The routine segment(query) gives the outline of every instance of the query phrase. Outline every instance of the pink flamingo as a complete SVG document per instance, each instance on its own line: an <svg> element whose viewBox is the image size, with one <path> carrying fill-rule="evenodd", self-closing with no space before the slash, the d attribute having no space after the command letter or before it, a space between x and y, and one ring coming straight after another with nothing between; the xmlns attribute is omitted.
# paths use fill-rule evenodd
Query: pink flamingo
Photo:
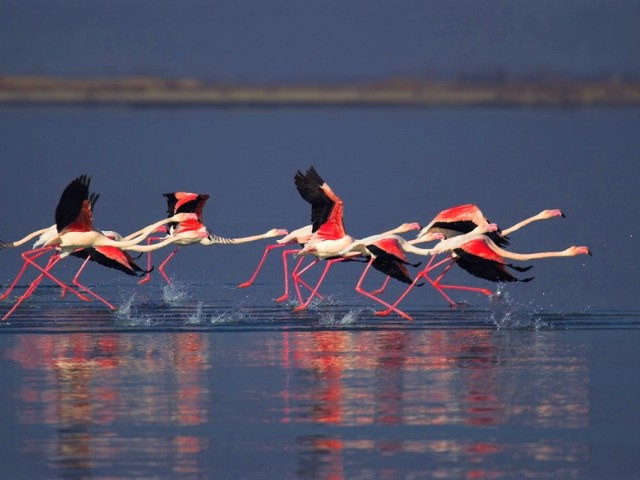
<svg viewBox="0 0 640 480"><path fill-rule="evenodd" d="M346 234L343 221L343 201L333 191L312 166L304 173L298 171L294 178L296 188L304 200L311 204L312 233L302 248L294 253L299 256L311 255L316 258L303 269L299 269L300 261L292 273L299 303L292 311L296 312L306 309L311 301L317 293L329 270L336 263L354 259L355 255L347 256L340 254L354 242L353 238ZM301 276L321 260L326 260L326 265L317 282L307 299L303 300L299 285L302 281ZM396 233L401 233L421 228L417 223L406 223L381 235L388 235Z"/></svg>
<svg viewBox="0 0 640 480"><path fill-rule="evenodd" d="M465 204L440 211L431 222L420 231L414 243L420 243L433 240L433 235L442 234L449 238L471 232L476 227L489 225L489 222L477 205L471 204ZM443 290L448 289L463 290L476 292L492 296L493 292L487 289L467 286L451 285L441 283L447 272L456 264L474 275L479 276L477 272L470 272L467 263L460 260L457 256L450 254L445 259L438 261L433 256L424 268L424 277L428 279L432 286L453 306L458 305ZM542 210L536 215L527 218L504 230L498 230L485 233L496 245L503 247L509 244L508 235L535 221L543 220L559 216L566 217L560 209ZM435 279L431 279L427 274L444 265L444 267ZM518 267L522 272L527 268Z"/></svg>
<svg viewBox="0 0 640 480"><path fill-rule="evenodd" d="M529 267L518 267L508 263L505 259L524 261L546 258L559 257L570 257L585 254L591 255L590 250L584 246L573 246L561 251L541 252L524 254L509 251L497 245L486 233L481 231L484 227L480 226L467 234L452 237L442 241L432 249L410 249L407 244L412 245L418 241L402 242L402 249L421 255L436 255L450 252L466 270L478 277L497 282L529 282L532 278L519 279L515 277L508 271L507 267L520 271L526 271ZM376 315L387 315L392 311L398 311L397 306L406 296L421 277L423 277L433 284L434 282L428 275L428 268L419 273L408 287L393 304L389 305L387 310L376 312Z"/></svg>
<svg viewBox="0 0 640 480"><path fill-rule="evenodd" d="M172 283L165 271L166 264L172 259L182 246L198 244L207 246L219 244L228 245L245 243L289 234L286 230L274 228L262 234L244 237L234 238L223 237L213 233L203 224L202 211L210 195L184 192L163 193L167 200L169 216L181 213L190 213L196 215L185 222L169 222L167 235L163 237L165 241L174 238L172 242L177 246L160 265L158 269L168 285ZM145 284L151 279L148 272L138 283ZM151 262L151 254L148 258L148 270L150 270Z"/></svg>
<svg viewBox="0 0 640 480"><path fill-rule="evenodd" d="M192 214L181 214L169 219L162 220L140 230L138 235L128 240L114 240L93 227L92 206L98 198L97 194L89 194L90 177L82 175L71 182L63 192L55 212L56 224L55 233L50 227L43 233L42 246L22 254L25 264L18 277L22 274L27 264L42 272L3 318L7 319L23 301L31 295L44 276L63 287L63 292L70 291L83 300L89 299L53 276L50 271L61 259L80 250L90 248L104 256L111 256L113 261L120 262L128 257L118 249L130 249L136 251L147 251L161 247L171 242L168 241L146 247L137 245L160 226L171 221L185 221L192 217ZM51 249L56 251L44 268L34 262L37 258ZM76 284L111 309L116 308L103 298L78 283L76 274ZM19 245L22 241L8 243L0 242L0 249ZM32 238L34 234L26 236ZM15 285L16 279L11 287Z"/></svg>

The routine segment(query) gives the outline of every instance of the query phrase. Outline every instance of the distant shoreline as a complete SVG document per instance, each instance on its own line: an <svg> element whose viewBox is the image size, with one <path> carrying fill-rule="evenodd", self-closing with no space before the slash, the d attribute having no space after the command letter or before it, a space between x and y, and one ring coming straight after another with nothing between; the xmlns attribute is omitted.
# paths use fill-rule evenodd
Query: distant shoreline
<svg viewBox="0 0 640 480"><path fill-rule="evenodd" d="M315 106L338 107L382 107L462 107L485 106L508 107L573 107L640 106L640 80L500 80L492 81L426 80L409 78L384 81L334 84L237 85L206 83L196 79L166 79L154 77L136 77L95 79L24 76L0 76L0 105L104 105L206 107L308 107Z"/></svg>

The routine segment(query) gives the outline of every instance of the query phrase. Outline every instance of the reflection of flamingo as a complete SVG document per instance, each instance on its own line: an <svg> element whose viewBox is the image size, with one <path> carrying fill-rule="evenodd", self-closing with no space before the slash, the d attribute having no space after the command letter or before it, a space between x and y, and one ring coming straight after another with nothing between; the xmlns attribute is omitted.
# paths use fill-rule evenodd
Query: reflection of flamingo
<svg viewBox="0 0 640 480"><path fill-rule="evenodd" d="M47 229L44 235L50 234L44 240L43 246L21 254L25 262L20 276L28 264L32 265L42 273L16 302L12 308L3 319L7 319L23 301L31 295L41 280L45 276L61 286L65 290L71 291L83 300L89 300L53 276L50 271L62 258L75 252L79 249L91 248L114 261L118 262L127 257L119 249L124 248L141 251L146 251L164 246L170 242L158 244L148 247L141 247L136 244L142 241L158 227L170 221L181 221L189 219L192 215L188 214L178 215L171 219L162 220L139 231L136 236L128 240L114 240L93 227L92 206L98 198L97 194L89 194L90 177L82 175L71 182L65 189L62 194L55 212L56 226L56 232L52 234L51 229ZM54 248L60 253L53 255L44 269L36 263L35 259ZM83 287L88 294L101 301L111 309L115 308L110 303L87 288ZM20 242L14 242L10 244L0 243L0 248L13 247Z"/></svg>
<svg viewBox="0 0 640 480"><path fill-rule="evenodd" d="M442 234L448 238L467 233L479 226L487 225L490 223L476 204L466 204L447 209L442 211L426 226L419 233L415 243L432 240L434 234ZM478 292L487 295L494 293L487 289L465 286L441 284L441 281L448 271L456 264L474 275L483 278L478 270L472 267L458 256L452 254L447 258L434 263L435 259L431 259L425 267L423 276L428 279L433 286L453 307L457 304L444 292L444 289L454 289ZM559 216L565 216L561 209L543 210L543 211L516 224L502 231L488 232L487 236L499 247L503 247L509 244L508 235L535 221L547 219ZM445 264L444 268L434 281L430 279L426 274ZM494 281L491 277L486 279Z"/></svg>
<svg viewBox="0 0 640 480"><path fill-rule="evenodd" d="M188 213L195 214L195 217L183 222L170 222L165 240L178 236L172 243L178 245L160 265L158 269L167 283L172 284L165 272L165 267L170 260L179 250L181 246L197 244L204 245L227 244L239 244L288 234L284 229L272 229L262 234L245 237L235 238L222 237L212 233L202 222L202 210L210 195L184 192L165 193L168 205L168 215L170 216L181 213ZM139 283L143 284L151 280L148 273ZM148 261L148 269L150 268L151 258L149 254Z"/></svg>
<svg viewBox="0 0 640 480"><path fill-rule="evenodd" d="M509 267L521 271L529 269L513 266L504 259L511 259L521 261L557 257L570 257L585 254L591 255L590 250L584 246L573 246L561 251L541 252L525 254L517 253L506 250L495 244L488 236L481 233L477 234L472 233L450 238L441 242L435 247L426 251L420 249L412 253L435 255L450 252L462 263L467 271L479 277L497 282L527 282L532 278L519 279L510 274L505 267ZM433 284L433 280L428 277L428 268L418 274L412 283L398 299L384 311L376 312L377 315L387 315L392 311L398 311L397 306L405 297L420 278L423 277ZM456 288L454 285L448 288Z"/></svg>

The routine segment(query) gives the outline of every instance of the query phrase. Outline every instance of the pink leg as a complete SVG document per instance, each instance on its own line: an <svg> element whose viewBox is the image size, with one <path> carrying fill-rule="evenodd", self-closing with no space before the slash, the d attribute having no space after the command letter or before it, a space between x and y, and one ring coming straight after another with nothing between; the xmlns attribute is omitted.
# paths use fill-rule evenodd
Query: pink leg
<svg viewBox="0 0 640 480"><path fill-rule="evenodd" d="M389 276L387 276L382 286L376 290L369 292L374 295L379 295L384 292L389 282L391 277Z"/></svg>
<svg viewBox="0 0 640 480"><path fill-rule="evenodd" d="M301 269L299 269L300 266L304 257L301 257L293 271L292 276L299 304L304 303L302 297L299 284L301 283L300 275L301 275L310 269L319 262L319 258L314 258L308 265ZM313 292L313 290L310 291Z"/></svg>
<svg viewBox="0 0 640 480"><path fill-rule="evenodd" d="M138 282L139 285L147 284L151 280L150 274L152 266L152 253L150 250L147 254L147 267L146 269L148 273L142 278ZM147 245L150 245L155 240L161 240L161 237L147 237Z"/></svg>
<svg viewBox="0 0 640 480"><path fill-rule="evenodd" d="M289 298L289 282L288 267L287 256L291 255L298 252L298 250L285 250L282 256L283 260L284 272L284 283L285 291L283 295L274 300L279 303L284 301ZM300 267L304 259L304 256L301 256L293 269L293 273L297 274ZM301 284L311 292L313 289L302 279L298 278L299 285ZM320 294L316 293L319 298L323 298Z"/></svg>
<svg viewBox="0 0 640 480"><path fill-rule="evenodd" d="M302 296L301 296L298 284L298 279L295 277L302 274L314 265L320 260L316 259L310 264L298 273L293 274L300 304L292 310L294 312L298 312L303 310L307 308L313 297L317 295L317 292L326 275L331 267L336 263L340 262L344 260L344 258L335 258L337 259L327 260L325 268L318 281L316 285L305 302L302 302Z"/></svg>
<svg viewBox="0 0 640 480"><path fill-rule="evenodd" d="M90 257L87 257L73 279L73 284L79 287L79 288L103 303L111 310L115 310L116 309L113 305L84 285L79 283L78 279L81 273L84 269L90 260Z"/></svg>
<svg viewBox="0 0 640 480"><path fill-rule="evenodd" d="M26 262L42 272L30 285L26 292L20 296L9 311L5 315L2 319L3 321L8 319L13 313L35 290L44 277L46 277L52 280L64 289L67 289L84 301L89 301L89 299L72 288L68 286L50 274L49 270L59 262L61 258L59 255L52 256L47 264L46 268L43 268L34 261L34 259L40 257L41 249L25 252L21 255ZM50 250L50 247L43 247L47 250Z"/></svg>
<svg viewBox="0 0 640 480"><path fill-rule="evenodd" d="M418 281L422 277L426 277L433 285L433 281L427 276L427 272L451 260L447 258L438 262L434 265L433 263L436 257L434 255L429 261L423 270L417 274L413 281L405 290L399 297L387 310L379 311L375 312L375 315L381 316L385 316L390 314L397 306L408 294L414 287ZM440 291L441 294L451 303L452 301L444 292Z"/></svg>
<svg viewBox="0 0 640 480"><path fill-rule="evenodd" d="M478 292L483 294L489 296L493 294L493 292L487 289L476 287L463 286L453 285L445 285L440 283L440 282L447 272L451 269L454 264L453 259L450 262L436 279L432 281L426 274L425 276L438 291L444 296L448 299L448 297L444 294L443 289L452 289L470 291ZM454 306L456 304L449 299L450 303Z"/></svg>
<svg viewBox="0 0 640 480"><path fill-rule="evenodd" d="M161 264L158 269L161 274L167 283L168 285L172 285L172 283L168 276L166 274L164 269L167 264L180 249L180 247L176 247Z"/></svg>
<svg viewBox="0 0 640 480"><path fill-rule="evenodd" d="M50 271L62 258L58 255L54 255L45 268L42 267L30 258L29 253L31 252L26 252L22 254L23 259L44 274L34 280L25 294L28 294L23 300L29 297L37 287L41 281L43 276L48 278L65 290L70 292L77 296L81 301L90 301L90 299L64 283L49 273Z"/></svg>
<svg viewBox="0 0 640 480"><path fill-rule="evenodd" d="M29 297L34 292L41 282L45 277L45 273L41 273L29 286L23 295L25 299ZM50 271L61 259L60 255L53 254L49 259L45 268L46 271ZM66 283L65 286L61 288L61 299L66 295L67 287Z"/></svg>
<svg viewBox="0 0 640 480"><path fill-rule="evenodd" d="M256 269L248 281L242 283L237 286L240 288L247 288L253 284L267 257L271 250L277 248L285 247L288 244L274 244L272 245L268 245L265 249L262 257Z"/></svg>
<svg viewBox="0 0 640 480"><path fill-rule="evenodd" d="M10 294L17 284L17 283L24 273L29 265L29 263L25 260L22 267L17 275L13 281L7 289L0 296L0 301L6 299ZM51 250L51 247L44 247L37 250L31 251L36 253L30 257L34 260L39 257Z"/></svg>
<svg viewBox="0 0 640 480"><path fill-rule="evenodd" d="M388 307L388 312L394 311L404 318L413 322L413 318L402 310L396 308L395 305L391 305L369 292L362 288L362 284L366 275L374 260L373 256L365 268L355 288L357 292L387 307Z"/></svg>

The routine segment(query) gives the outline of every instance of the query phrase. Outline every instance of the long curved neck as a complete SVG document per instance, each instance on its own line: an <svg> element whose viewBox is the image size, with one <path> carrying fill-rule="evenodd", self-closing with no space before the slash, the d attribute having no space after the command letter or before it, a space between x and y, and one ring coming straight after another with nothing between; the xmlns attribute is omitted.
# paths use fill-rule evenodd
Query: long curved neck
<svg viewBox="0 0 640 480"><path fill-rule="evenodd" d="M506 236L533 222L546 219L548 219L540 213L523 220L508 228L509 229L502 230L502 235Z"/></svg>
<svg viewBox="0 0 640 480"><path fill-rule="evenodd" d="M153 233L157 228L173 221L175 221L170 217L159 221L135 232L125 237L125 240L118 241L110 240L108 241L103 239L101 244L107 246L114 246L123 249L127 249L132 246L140 243ZM138 252L142 250L134 250Z"/></svg>
<svg viewBox="0 0 640 480"><path fill-rule="evenodd" d="M34 238L43 234L50 230L52 228L56 229L54 224L52 227L49 227L35 231L29 234L21 239L7 244L8 247L17 247L33 239Z"/></svg>
<svg viewBox="0 0 640 480"><path fill-rule="evenodd" d="M141 245L137 244L126 247L119 246L121 249L130 251L141 252L148 252L156 250L173 243L181 238L177 236L175 237L168 237L162 241L148 245Z"/></svg>
<svg viewBox="0 0 640 480"><path fill-rule="evenodd" d="M512 252L499 247L489 239L487 243L494 252L503 257L515 260L523 260L521 261L555 257L575 256L571 248L561 251L543 252L529 253L527 254Z"/></svg>
<svg viewBox="0 0 640 480"><path fill-rule="evenodd" d="M246 243L273 237L273 235L269 232L262 234L244 237L232 238L219 236L210 232L208 238L203 238L200 243L203 245L222 244L239 244Z"/></svg>

